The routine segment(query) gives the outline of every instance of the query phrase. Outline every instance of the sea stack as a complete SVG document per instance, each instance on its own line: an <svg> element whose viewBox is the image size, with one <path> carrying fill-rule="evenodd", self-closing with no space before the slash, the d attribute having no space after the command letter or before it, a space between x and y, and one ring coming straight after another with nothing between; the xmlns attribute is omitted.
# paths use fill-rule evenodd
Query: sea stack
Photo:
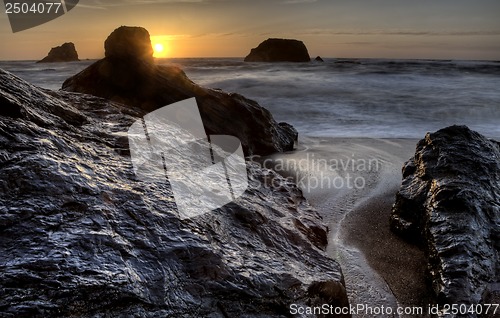
<svg viewBox="0 0 500 318"><path fill-rule="evenodd" d="M324 60L319 56L317 56L314 60L314 61L319 62L324 62Z"/></svg>
<svg viewBox="0 0 500 318"><path fill-rule="evenodd" d="M68 42L60 46L52 48L46 57L36 63L68 62L79 61L78 54L75 47L74 43Z"/></svg>
<svg viewBox="0 0 500 318"><path fill-rule="evenodd" d="M153 52L149 32L145 29L141 27L134 27L122 26L113 31L106 40L104 44L106 57L127 59L132 60L144 60L142 61L153 63Z"/></svg>
<svg viewBox="0 0 500 318"><path fill-rule="evenodd" d="M282 39L270 38L261 43L258 47L252 49L249 55L245 57L244 61L247 62L310 62L310 57L307 49L305 45L302 41L291 39Z"/></svg>
<svg viewBox="0 0 500 318"><path fill-rule="evenodd" d="M229 93L202 87L192 82L180 68L174 65L156 65L152 56L153 52L148 31L140 27L121 26L110 34L105 43L105 57L63 83L63 90L93 95L124 104L131 108L138 109L144 112L149 112L170 104L192 97L196 98L207 134L220 135L231 135L239 138L246 155L264 155L293 149L297 136L297 131L289 125L276 122L269 111L254 101L235 93Z"/></svg>

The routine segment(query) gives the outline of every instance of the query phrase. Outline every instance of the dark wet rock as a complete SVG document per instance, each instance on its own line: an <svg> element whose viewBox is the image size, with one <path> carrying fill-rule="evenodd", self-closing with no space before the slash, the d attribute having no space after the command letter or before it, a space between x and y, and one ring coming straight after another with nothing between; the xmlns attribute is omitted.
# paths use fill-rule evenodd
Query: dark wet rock
<svg viewBox="0 0 500 318"><path fill-rule="evenodd" d="M272 38L264 41L257 47L252 49L248 56L245 57L244 61L247 62L310 62L310 57L307 49L305 45L302 41L291 39L278 39Z"/></svg>
<svg viewBox="0 0 500 318"><path fill-rule="evenodd" d="M88 94L101 97L149 112L169 104L195 96L208 134L222 134L235 136L239 138L247 155L255 154L264 155L277 152L292 150L297 132L291 126L285 128L277 124L268 110L262 107L256 102L241 95L202 87L192 82L179 67L172 65L155 65L150 58L152 53L147 31L142 28L121 27L113 32L106 41L106 57L93 64L78 74L66 80L63 84L63 90ZM121 42L125 43L131 49L120 55L121 50Z"/></svg>
<svg viewBox="0 0 500 318"><path fill-rule="evenodd" d="M324 62L324 60L319 56L317 56L314 60L317 62Z"/></svg>
<svg viewBox="0 0 500 318"><path fill-rule="evenodd" d="M181 220L178 216L170 187L166 183L152 185L139 180L134 174L128 149L127 130L141 115L140 109L131 108L89 95L39 89L0 69L0 311L2 317L117 317L125 315L132 317L289 317L289 307L292 303L314 305L324 304L347 305L347 300L340 266L324 252L327 230L318 214L306 201L297 187L270 170L263 169L254 163L248 163L250 187L242 197L224 207L196 218Z"/></svg>
<svg viewBox="0 0 500 318"><path fill-rule="evenodd" d="M74 43L69 42L57 47L52 48L46 57L36 63L60 62L64 62L79 61L78 54L75 47Z"/></svg>
<svg viewBox="0 0 500 318"><path fill-rule="evenodd" d="M490 140L464 126L452 126L428 135L418 143L415 156L407 162L403 168L403 183L397 195L391 218L391 226L394 231L423 246L428 253L428 267L433 289L439 303L470 304L487 303L498 296L500 277L500 147L497 142Z"/></svg>
<svg viewBox="0 0 500 318"><path fill-rule="evenodd" d="M126 59L137 59L147 61L153 63L153 50L151 44L149 32L145 28L137 27L121 26L115 30L109 35L104 44L105 50L105 57L121 58Z"/></svg>

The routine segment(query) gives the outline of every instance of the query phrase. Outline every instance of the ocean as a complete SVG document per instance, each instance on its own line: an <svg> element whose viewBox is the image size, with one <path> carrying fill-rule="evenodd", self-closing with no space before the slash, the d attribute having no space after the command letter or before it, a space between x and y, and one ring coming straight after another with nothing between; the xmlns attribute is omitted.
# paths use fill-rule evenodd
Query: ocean
<svg viewBox="0 0 500 318"><path fill-rule="evenodd" d="M324 63L317 62L305 63L244 63L241 58L192 58L188 59L159 59L158 64L173 63L179 65L194 82L207 87L222 89L229 92L236 92L256 101L271 111L277 121L285 121L295 126L301 136L323 137L418 138L422 138L426 132L434 131L452 124L463 124L491 138L500 138L500 61L404 60L372 59L325 59ZM37 64L32 61L1 61L0 67L38 86L56 90L60 88L64 80L82 70L95 61L87 61L52 64Z"/></svg>

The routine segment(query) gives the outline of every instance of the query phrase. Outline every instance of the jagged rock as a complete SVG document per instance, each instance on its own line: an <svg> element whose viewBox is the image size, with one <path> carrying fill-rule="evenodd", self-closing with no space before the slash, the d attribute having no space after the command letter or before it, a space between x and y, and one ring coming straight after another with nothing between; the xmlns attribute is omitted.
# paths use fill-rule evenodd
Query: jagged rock
<svg viewBox="0 0 500 318"><path fill-rule="evenodd" d="M324 60L319 56L318 55L315 59L316 62L324 62Z"/></svg>
<svg viewBox="0 0 500 318"><path fill-rule="evenodd" d="M256 163L248 163L250 187L242 197L221 208L196 218L181 220L178 216L170 187L167 183L153 185L139 180L134 174L128 149L127 130L141 115L139 110L89 95L39 89L0 69L0 291L0 309L3 317L116 317L124 315L138 317L286 317L291 303L314 305L326 303L346 306L347 300L340 266L324 253L327 231L318 214L306 201L298 187L271 171L261 168Z"/></svg>
<svg viewBox="0 0 500 318"><path fill-rule="evenodd" d="M222 134L236 136L241 140L246 155L258 154L263 155L275 152L292 150L297 134L295 129L278 125L268 110L262 107L256 102L240 95L202 87L192 82L179 67L172 65L155 65L150 58L152 53L147 31L142 28L121 27L113 32L106 41L106 57L90 66L78 74L66 80L63 84L63 90L82 93L90 94L138 108L148 112L172 103L195 96L208 134ZM127 51L121 49L121 41L131 48Z"/></svg>
<svg viewBox="0 0 500 318"><path fill-rule="evenodd" d="M464 304L490 303L493 296L498 298L500 277L500 148L497 142L490 140L464 126L452 126L427 135L418 143L415 156L407 162L403 168L403 182L401 188L397 194L391 217L392 230L423 246L428 253L428 268L433 288L439 303ZM467 317L476 317L472 314Z"/></svg>
<svg viewBox="0 0 500 318"><path fill-rule="evenodd" d="M303 42L301 41L290 39L276 39L272 38L264 41L257 47L252 49L248 56L245 57L244 61L247 62L310 62L310 57L307 49Z"/></svg>
<svg viewBox="0 0 500 318"><path fill-rule="evenodd" d="M69 42L57 47L52 48L46 57L36 63L59 62L64 62L79 61L78 54L75 47L74 43Z"/></svg>

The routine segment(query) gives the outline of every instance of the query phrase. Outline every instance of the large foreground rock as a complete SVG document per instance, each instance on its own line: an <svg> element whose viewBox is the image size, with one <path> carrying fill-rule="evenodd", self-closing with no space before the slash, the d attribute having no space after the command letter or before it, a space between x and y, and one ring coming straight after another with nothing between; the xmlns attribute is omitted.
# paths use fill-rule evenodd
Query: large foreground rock
<svg viewBox="0 0 500 318"><path fill-rule="evenodd" d="M264 41L257 47L252 49L248 56L243 60L246 62L310 62L310 57L307 49L303 42L301 41L290 39L278 39L272 38Z"/></svg>
<svg viewBox="0 0 500 318"><path fill-rule="evenodd" d="M39 89L0 69L0 317L288 317L290 303L347 305L347 301L342 274L338 264L324 253L327 231L318 214L305 200L298 188L273 172L248 163L250 188L235 202L197 218L182 220L178 217L170 187L165 183L152 185L138 180L134 174L128 148L126 131L140 116L138 111L93 96Z"/></svg>
<svg viewBox="0 0 500 318"><path fill-rule="evenodd" d="M286 123L277 123L268 110L262 107L256 102L248 99L238 94L205 88L193 83L178 66L171 65L155 65L153 61L151 45L149 34L145 29L136 27L120 27L113 32L105 42L106 57L93 64L78 74L70 78L63 83L63 90L89 94L125 104L131 107L136 107L148 112L172 103L195 96L208 134L219 134L236 136L240 139L247 155L255 154L264 155L279 151L292 150L297 136L295 129Z"/></svg>
<svg viewBox="0 0 500 318"><path fill-rule="evenodd" d="M428 266L433 289L440 303L465 304L491 303L494 297L498 303L500 273L500 148L498 143L488 139L464 126L452 126L430 134L418 143L415 155L403 168L403 183L396 197L396 202L393 208L391 223L393 230L426 247L429 259Z"/></svg>
<svg viewBox="0 0 500 318"><path fill-rule="evenodd" d="M46 57L36 63L60 62L64 62L79 61L78 54L75 47L74 43L69 42L57 47L52 48Z"/></svg>

